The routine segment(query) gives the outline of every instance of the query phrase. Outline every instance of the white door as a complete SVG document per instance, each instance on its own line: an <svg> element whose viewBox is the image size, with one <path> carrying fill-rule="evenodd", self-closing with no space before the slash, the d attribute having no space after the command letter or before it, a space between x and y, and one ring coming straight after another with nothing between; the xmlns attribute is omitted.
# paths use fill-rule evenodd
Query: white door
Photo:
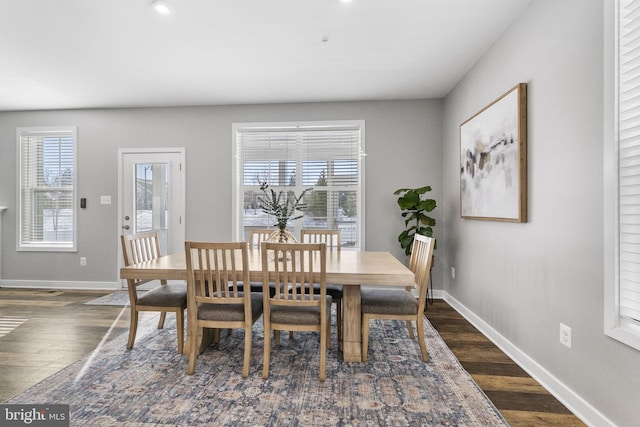
<svg viewBox="0 0 640 427"><path fill-rule="evenodd" d="M177 149L125 149L119 150L120 169L119 212L119 227L124 235L148 231L158 231L160 238L161 254L167 254L184 251L185 231L185 211L184 148ZM119 269L123 262L120 243L118 240L119 256Z"/></svg>

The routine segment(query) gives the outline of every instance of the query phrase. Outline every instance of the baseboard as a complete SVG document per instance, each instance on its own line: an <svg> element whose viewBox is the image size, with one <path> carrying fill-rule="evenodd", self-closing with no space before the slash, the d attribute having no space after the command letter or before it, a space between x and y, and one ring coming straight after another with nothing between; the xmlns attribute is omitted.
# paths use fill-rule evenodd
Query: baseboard
<svg viewBox="0 0 640 427"><path fill-rule="evenodd" d="M107 282L85 281L56 281L34 280L20 280L2 279L0 282L0 287L11 288L30 288L53 289L95 290L109 290L111 291L121 289L120 282Z"/></svg>
<svg viewBox="0 0 640 427"><path fill-rule="evenodd" d="M464 317L523 369L544 387L587 425L594 426L615 426L615 424L594 407L559 380L542 366L513 344L460 302L446 292L442 291L439 298L434 291L434 297L443 299Z"/></svg>

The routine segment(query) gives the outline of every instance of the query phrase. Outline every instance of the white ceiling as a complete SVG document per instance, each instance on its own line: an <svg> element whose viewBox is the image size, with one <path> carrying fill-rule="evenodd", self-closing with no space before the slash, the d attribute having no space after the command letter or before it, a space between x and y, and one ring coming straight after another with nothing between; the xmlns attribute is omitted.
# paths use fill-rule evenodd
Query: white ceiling
<svg viewBox="0 0 640 427"><path fill-rule="evenodd" d="M77 108L163 106L435 98L442 98L511 24L532 0L354 0L347 5L335 0L168 0L175 12L167 17L156 14L145 0L2 0L0 7L0 111Z"/></svg>

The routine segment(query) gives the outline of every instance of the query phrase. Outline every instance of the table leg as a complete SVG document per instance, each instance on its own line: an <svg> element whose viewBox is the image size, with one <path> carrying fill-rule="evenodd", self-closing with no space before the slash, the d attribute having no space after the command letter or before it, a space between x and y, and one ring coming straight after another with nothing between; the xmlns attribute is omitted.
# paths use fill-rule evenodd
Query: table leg
<svg viewBox="0 0 640 427"><path fill-rule="evenodd" d="M361 337L361 294L360 285L344 285L343 289L343 359L347 362L362 362Z"/></svg>

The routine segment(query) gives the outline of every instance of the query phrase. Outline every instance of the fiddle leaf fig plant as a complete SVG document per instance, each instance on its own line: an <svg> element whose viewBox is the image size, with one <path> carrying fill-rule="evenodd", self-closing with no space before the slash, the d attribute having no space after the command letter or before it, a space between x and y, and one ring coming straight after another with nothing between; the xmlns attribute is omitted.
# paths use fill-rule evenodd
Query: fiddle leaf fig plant
<svg viewBox="0 0 640 427"><path fill-rule="evenodd" d="M434 199L426 198L425 194L433 189L429 186L417 188L402 188L395 191L393 195L399 195L397 202L402 212L406 228L398 237L401 246L407 256L411 254L411 250L415 234L426 235L424 236L433 237L433 227L436 223L435 219L426 214L436 209L436 202Z"/></svg>

